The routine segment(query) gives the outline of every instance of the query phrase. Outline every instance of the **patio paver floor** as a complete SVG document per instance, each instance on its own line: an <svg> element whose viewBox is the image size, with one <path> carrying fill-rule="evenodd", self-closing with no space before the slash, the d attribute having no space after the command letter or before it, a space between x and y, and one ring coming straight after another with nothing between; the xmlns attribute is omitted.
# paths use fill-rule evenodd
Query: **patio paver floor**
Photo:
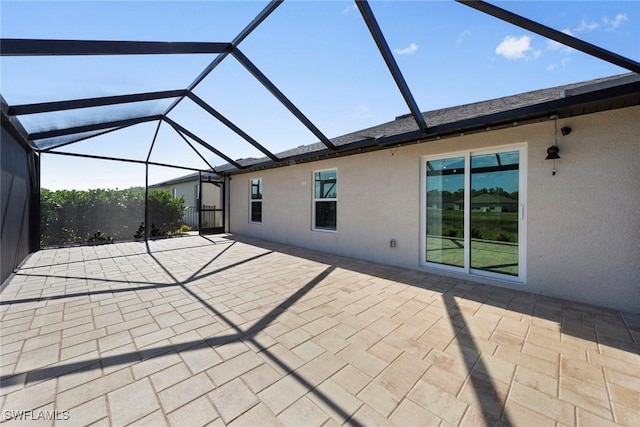
<svg viewBox="0 0 640 427"><path fill-rule="evenodd" d="M31 255L1 293L1 378L0 401L3 425L154 425L289 425L293 426L334 425L568 425L640 425L640 316L586 305L256 240L198 236L154 241L44 250ZM22 419L8 419L28 410Z"/></svg>

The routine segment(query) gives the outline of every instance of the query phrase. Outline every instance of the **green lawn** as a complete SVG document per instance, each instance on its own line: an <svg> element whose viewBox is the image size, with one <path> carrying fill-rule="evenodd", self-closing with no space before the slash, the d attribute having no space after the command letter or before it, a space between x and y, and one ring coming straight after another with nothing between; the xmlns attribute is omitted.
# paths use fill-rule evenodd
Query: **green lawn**
<svg viewBox="0 0 640 427"><path fill-rule="evenodd" d="M471 216L471 227L473 231L472 237L487 240L500 240L495 238L500 234L508 236L510 242L518 243L518 214L514 212L490 212L472 211ZM464 211L460 210L435 210L429 209L427 217L427 234L432 235L445 235L451 237L464 237Z"/></svg>

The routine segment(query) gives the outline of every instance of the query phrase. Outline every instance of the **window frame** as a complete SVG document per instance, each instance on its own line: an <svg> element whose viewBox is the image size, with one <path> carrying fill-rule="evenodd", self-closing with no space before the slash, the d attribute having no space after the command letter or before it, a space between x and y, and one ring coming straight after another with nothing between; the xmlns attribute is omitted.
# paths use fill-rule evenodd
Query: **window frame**
<svg viewBox="0 0 640 427"><path fill-rule="evenodd" d="M254 224L262 224L263 220L262 217L263 209L263 204L264 186L262 178L250 178L249 181L249 194L248 196L249 200L248 219L249 223ZM260 216L259 220L254 219L254 212L253 208L254 204L260 204ZM253 194L254 183L255 181L258 187L258 192L259 198L253 198L254 192Z"/></svg>
<svg viewBox="0 0 640 427"><path fill-rule="evenodd" d="M338 184L338 168L328 168L326 169L314 170L312 173L312 224L312 230L316 231L332 233L336 233L338 229L338 218L337 214L338 196L337 186ZM336 188L335 193L335 197L317 197L316 190L316 174L323 172L335 172L335 184ZM316 214L317 210L317 206L319 202L331 202L335 203L335 227L318 227Z"/></svg>

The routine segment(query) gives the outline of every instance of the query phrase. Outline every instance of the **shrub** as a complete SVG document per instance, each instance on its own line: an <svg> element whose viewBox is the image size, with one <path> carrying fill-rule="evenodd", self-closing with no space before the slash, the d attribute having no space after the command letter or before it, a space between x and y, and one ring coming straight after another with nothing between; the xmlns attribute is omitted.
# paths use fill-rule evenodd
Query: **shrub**
<svg viewBox="0 0 640 427"><path fill-rule="evenodd" d="M43 188L41 192L41 245L45 246L108 240L125 240L144 237L144 224L140 223L144 219L145 189L110 190L106 189L96 189L83 191L69 190L50 191ZM170 192L157 189L149 189L149 222L153 224L151 232L159 236L175 232L182 224L182 217L184 210L184 199L172 199Z"/></svg>
<svg viewBox="0 0 640 427"><path fill-rule="evenodd" d="M450 228L443 230L443 231L442 235L446 237L456 237L458 233L458 230Z"/></svg>
<svg viewBox="0 0 640 427"><path fill-rule="evenodd" d="M510 242L511 242L511 237L504 233L501 232L497 233L494 239L495 241Z"/></svg>
<svg viewBox="0 0 640 427"><path fill-rule="evenodd" d="M481 239L482 237L481 231L479 229L473 228L471 230L471 236L472 238Z"/></svg>
<svg viewBox="0 0 640 427"><path fill-rule="evenodd" d="M182 233L188 232L193 230L194 229L190 226L186 224L182 224L178 230L177 232Z"/></svg>

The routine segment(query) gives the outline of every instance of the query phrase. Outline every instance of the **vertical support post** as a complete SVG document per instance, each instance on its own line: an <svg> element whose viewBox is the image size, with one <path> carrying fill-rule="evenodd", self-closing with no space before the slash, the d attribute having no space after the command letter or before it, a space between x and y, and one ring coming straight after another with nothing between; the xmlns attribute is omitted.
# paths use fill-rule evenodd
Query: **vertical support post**
<svg viewBox="0 0 640 427"><path fill-rule="evenodd" d="M198 193L197 197L198 197L196 209L197 215L198 213L198 224L199 234L202 234L202 213L201 209L202 203L202 173L200 170L198 173Z"/></svg>
<svg viewBox="0 0 640 427"><path fill-rule="evenodd" d="M145 235L144 239L147 243L149 236L149 165L148 160L145 164L145 198L144 213Z"/></svg>
<svg viewBox="0 0 640 427"><path fill-rule="evenodd" d="M149 236L149 197L149 162L159 131L162 122L163 121L159 120L152 142L151 142L149 151L145 163L145 204L144 213L145 235L144 239L147 243Z"/></svg>
<svg viewBox="0 0 640 427"><path fill-rule="evenodd" d="M227 177L225 177L222 183L222 188L219 190L222 191L222 197L220 197L220 203L222 203L222 232L225 233L227 232L227 218L228 218L227 214L229 205L227 202L227 194L230 194L231 192L227 190Z"/></svg>
<svg viewBox="0 0 640 427"><path fill-rule="evenodd" d="M225 188L228 189L226 200L226 207L225 211L227 212L227 217L228 221L226 225L226 231L231 234L231 191L230 187L232 178L231 176L226 176L225 179Z"/></svg>
<svg viewBox="0 0 640 427"><path fill-rule="evenodd" d="M29 151L29 162L31 181L30 206L29 221L30 226L29 239L29 251L30 253L38 251L41 249L40 243L41 237L41 156L34 151Z"/></svg>

